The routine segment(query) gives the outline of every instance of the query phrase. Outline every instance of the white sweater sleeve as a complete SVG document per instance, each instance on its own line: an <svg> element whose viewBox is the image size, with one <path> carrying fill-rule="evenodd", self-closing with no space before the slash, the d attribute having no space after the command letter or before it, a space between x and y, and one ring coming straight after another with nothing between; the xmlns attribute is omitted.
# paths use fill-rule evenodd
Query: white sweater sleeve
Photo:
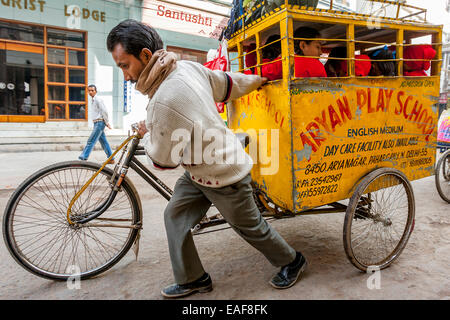
<svg viewBox="0 0 450 320"><path fill-rule="evenodd" d="M210 70L206 67L204 68L208 73L208 77L212 88L214 100L217 102L226 102L230 100L236 99L249 93L255 90L262 85L262 78L258 75L246 75L242 73L236 73L226 72L215 70Z"/></svg>

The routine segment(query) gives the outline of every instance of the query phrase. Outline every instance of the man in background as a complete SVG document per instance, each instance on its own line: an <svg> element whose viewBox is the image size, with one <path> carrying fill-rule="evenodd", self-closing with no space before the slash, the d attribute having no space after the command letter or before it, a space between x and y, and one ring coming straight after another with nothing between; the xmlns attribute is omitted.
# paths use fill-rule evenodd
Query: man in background
<svg viewBox="0 0 450 320"><path fill-rule="evenodd" d="M92 84L88 86L88 93L92 98L92 116L94 124L94 127L92 132L83 151L79 157L80 160L87 160L95 145L97 141L99 141L108 158L112 155L112 151L104 133L105 126L111 129L108 118L108 114L104 103L102 99L97 96L97 89L95 85ZM114 159L111 159L109 163L114 164Z"/></svg>

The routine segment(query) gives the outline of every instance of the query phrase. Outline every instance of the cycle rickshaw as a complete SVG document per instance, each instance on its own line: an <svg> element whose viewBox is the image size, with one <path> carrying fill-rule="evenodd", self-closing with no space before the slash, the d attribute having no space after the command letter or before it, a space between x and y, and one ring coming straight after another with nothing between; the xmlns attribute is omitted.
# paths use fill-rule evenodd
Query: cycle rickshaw
<svg viewBox="0 0 450 320"><path fill-rule="evenodd" d="M234 68L244 71L244 45L250 41L256 41L257 69L260 74L262 39L272 32L279 32L282 51L283 78L228 104L228 126L238 131L255 163L252 172L255 199L267 220L310 214L345 212L343 236L345 251L352 264L362 271L375 267L381 269L388 267L402 252L414 228L415 214L415 201L410 181L433 175L436 156L437 101L439 96L442 27L397 17L378 17L379 28L368 28L367 20L372 16L292 5L288 2L249 23L234 33L228 43L230 58ZM113 170L95 163L75 161L60 163L44 168L30 177L18 187L7 205L3 222L3 232L7 247L17 262L30 272L46 278L64 280L72 275L67 270L68 265L79 265L81 280L100 274L118 262L133 245L137 245L143 222L141 202L132 182L125 175L132 168L168 200L173 192L135 157L145 153L139 145L139 137L131 136L121 145L122 155ZM294 78L294 29L302 25L313 25L321 31L325 48L343 44L347 48L348 76L339 78ZM396 75L391 77L355 77L355 52L386 45L395 46ZM430 35L437 54L428 77L407 77L403 75L403 50L415 37ZM205 218L193 232L201 234L202 229L226 222L219 216ZM399 6L403 4L383 0L378 2Z"/></svg>

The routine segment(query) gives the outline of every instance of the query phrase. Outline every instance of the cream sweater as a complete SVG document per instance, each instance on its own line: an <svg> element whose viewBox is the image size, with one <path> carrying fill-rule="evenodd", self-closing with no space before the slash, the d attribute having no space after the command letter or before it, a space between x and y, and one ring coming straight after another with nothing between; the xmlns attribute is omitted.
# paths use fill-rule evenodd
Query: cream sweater
<svg viewBox="0 0 450 320"><path fill-rule="evenodd" d="M178 61L176 68L162 83L147 106L147 119L146 124L149 131L143 136L143 143L147 154L157 168L168 169L174 168L181 164L190 174L193 181L204 186L215 188L223 187L239 181L249 173L253 165L251 157L247 154L233 132L226 127L223 120L217 111L215 103L236 99L257 89L262 83L261 77L254 75L246 75L239 73L227 73L220 71L213 71L197 63L186 61Z"/></svg>

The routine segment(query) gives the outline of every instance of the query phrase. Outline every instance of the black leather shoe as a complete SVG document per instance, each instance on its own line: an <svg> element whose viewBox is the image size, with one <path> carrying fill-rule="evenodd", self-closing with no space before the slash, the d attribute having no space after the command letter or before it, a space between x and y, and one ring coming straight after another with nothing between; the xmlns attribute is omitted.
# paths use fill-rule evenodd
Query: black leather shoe
<svg viewBox="0 0 450 320"><path fill-rule="evenodd" d="M203 293L212 291L212 282L210 277L208 273L205 273L202 277L195 281L190 283L181 285L177 284L173 284L161 290L162 295L167 298L177 298L184 297L197 292Z"/></svg>
<svg viewBox="0 0 450 320"><path fill-rule="evenodd" d="M280 271L274 276L270 282L272 286L278 289L284 289L288 288L292 286L296 283L300 276L305 270L307 266L307 262L303 255L299 252L297 252L295 260L291 263L287 265L282 267Z"/></svg>

